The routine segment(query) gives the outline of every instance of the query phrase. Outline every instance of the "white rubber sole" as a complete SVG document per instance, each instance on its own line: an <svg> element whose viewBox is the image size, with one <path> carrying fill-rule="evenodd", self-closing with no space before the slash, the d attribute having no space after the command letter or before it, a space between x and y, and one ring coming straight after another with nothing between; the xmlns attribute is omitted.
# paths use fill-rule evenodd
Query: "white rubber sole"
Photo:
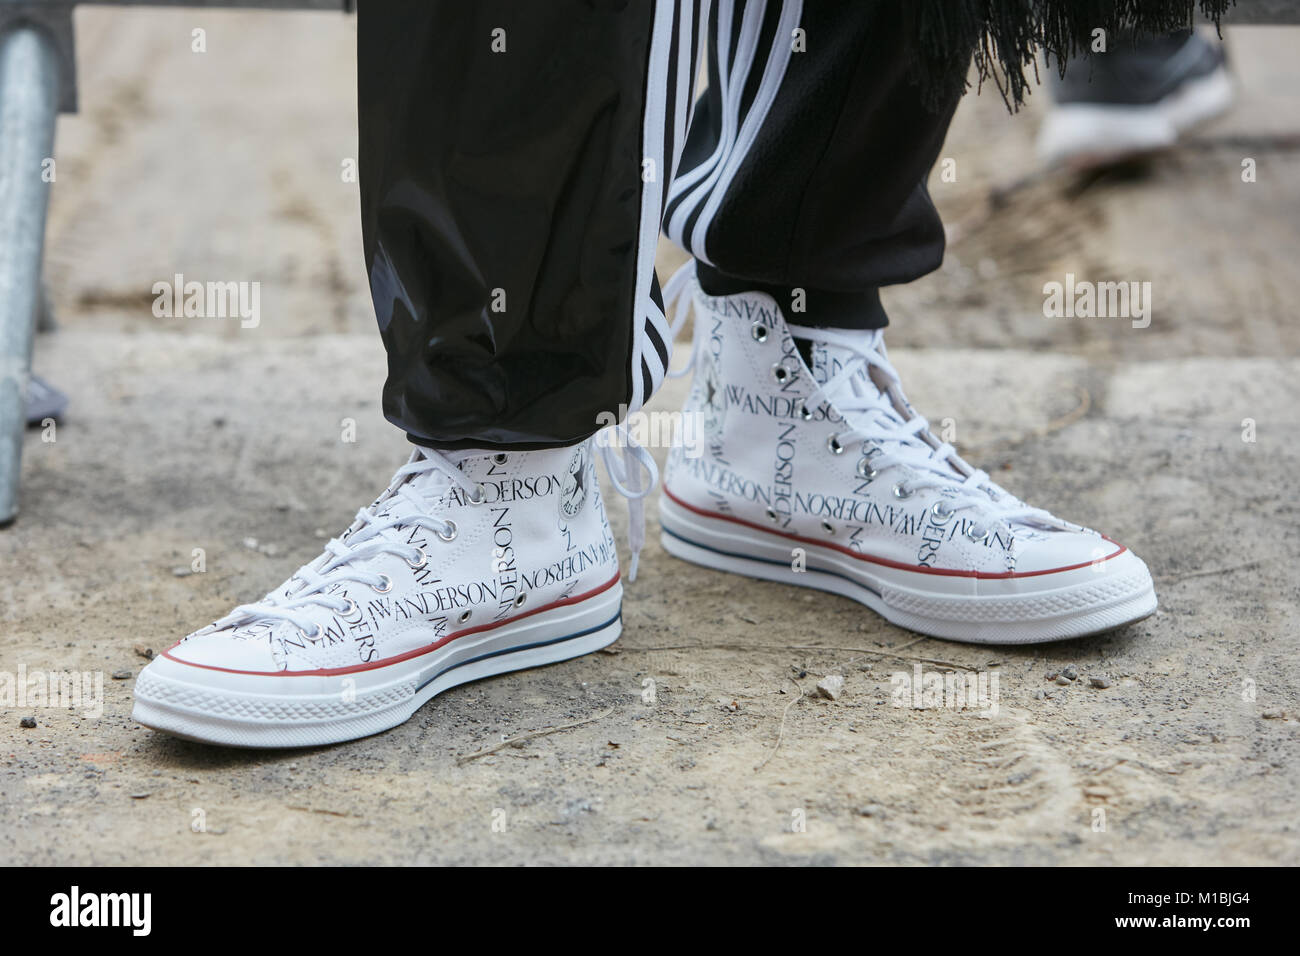
<svg viewBox="0 0 1300 956"><path fill-rule="evenodd" d="M831 592L863 603L895 625L930 636L981 644L1021 644L1055 641L1109 631L1149 616L1157 607L1153 584L1144 563L1128 550L1108 559L1100 571L1091 565L1059 572L1011 578L985 578L929 574L872 563L836 550L689 510L665 495L660 500L663 547L672 555L714 569ZM794 570L793 548L804 550L805 570Z"/></svg>
<svg viewBox="0 0 1300 956"><path fill-rule="evenodd" d="M1102 164L1171 147L1183 133L1223 112L1231 104L1233 97L1232 81L1226 67L1187 83L1164 99L1153 104L1136 106L1073 103L1052 107L1039 131L1038 154L1045 164L1068 164L1083 167Z"/></svg>
<svg viewBox="0 0 1300 956"><path fill-rule="evenodd" d="M163 655L143 669L136 682L133 718L142 725L190 740L236 747L269 748L317 746L355 739L387 730L406 721L425 703L445 690L475 680L579 657L613 643L621 635L621 581L579 603L552 608L450 641L436 650L387 665L364 670L313 672L305 674L250 674L195 666Z"/></svg>

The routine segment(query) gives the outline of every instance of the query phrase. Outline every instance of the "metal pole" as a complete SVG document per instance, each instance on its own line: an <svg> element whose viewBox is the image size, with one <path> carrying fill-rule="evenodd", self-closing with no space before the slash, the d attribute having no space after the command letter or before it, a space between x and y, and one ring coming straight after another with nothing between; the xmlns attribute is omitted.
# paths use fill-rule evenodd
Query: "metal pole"
<svg viewBox="0 0 1300 956"><path fill-rule="evenodd" d="M0 34L0 525L9 522L16 513L21 450L25 427L25 399L35 322L41 299L42 256L50 182L46 162L52 155L59 100L60 61L53 40L42 28L19 21Z"/></svg>

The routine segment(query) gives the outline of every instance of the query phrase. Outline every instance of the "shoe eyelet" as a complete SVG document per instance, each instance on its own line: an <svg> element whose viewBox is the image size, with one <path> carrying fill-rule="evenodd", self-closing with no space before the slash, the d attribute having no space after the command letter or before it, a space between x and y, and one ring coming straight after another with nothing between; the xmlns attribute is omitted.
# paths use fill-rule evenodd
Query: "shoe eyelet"
<svg viewBox="0 0 1300 956"><path fill-rule="evenodd" d="M835 527L827 520L823 519L821 523L822 530L829 535L835 535Z"/></svg>
<svg viewBox="0 0 1300 956"><path fill-rule="evenodd" d="M768 328L761 323L755 322L751 328L751 333L754 340L760 343L764 343L768 337Z"/></svg>
<svg viewBox="0 0 1300 956"><path fill-rule="evenodd" d="M313 640L318 639L321 635L323 630L320 624L315 624L312 630L309 631L297 626L298 633L306 640Z"/></svg>
<svg viewBox="0 0 1300 956"><path fill-rule="evenodd" d="M827 446L832 454L839 455L843 453L845 447L838 441L838 435L832 433L827 440Z"/></svg>
<svg viewBox="0 0 1300 956"><path fill-rule="evenodd" d="M446 522L448 529L447 531L439 530L435 532L438 538L445 542L449 542L455 539L457 535L457 527L454 521L448 520Z"/></svg>
<svg viewBox="0 0 1300 956"><path fill-rule="evenodd" d="M414 570L417 570L424 567L428 561L428 554L422 549L417 549L419 556L418 561L413 562L408 559L407 562L408 566Z"/></svg>
<svg viewBox="0 0 1300 956"><path fill-rule="evenodd" d="M802 403L799 412L801 418L805 421L811 421L813 417L813 412L808 407L806 403Z"/></svg>
<svg viewBox="0 0 1300 956"><path fill-rule="evenodd" d="M523 606L528 596L522 592L518 594L513 603L515 608L519 608Z"/></svg>
<svg viewBox="0 0 1300 956"><path fill-rule="evenodd" d="M468 503L472 505L482 505L486 500L486 488L481 482L475 486L475 492L473 497L467 497Z"/></svg>
<svg viewBox="0 0 1300 956"><path fill-rule="evenodd" d="M347 598L345 607L340 613L345 620L351 617L358 610L358 606L351 598Z"/></svg>
<svg viewBox="0 0 1300 956"><path fill-rule="evenodd" d="M900 500L905 500L911 497L914 493L913 491L907 488L901 483L896 483L892 490L895 497Z"/></svg>
<svg viewBox="0 0 1300 956"><path fill-rule="evenodd" d="M943 520L949 518L954 512L944 501L940 500L934 503L931 508L931 512L934 517Z"/></svg>
<svg viewBox="0 0 1300 956"><path fill-rule="evenodd" d="M508 457L505 453L497 453L492 456L493 462L498 465L506 464Z"/></svg>
<svg viewBox="0 0 1300 956"><path fill-rule="evenodd" d="M460 614L457 619L459 624L464 624L468 622L472 615L472 611L467 609Z"/></svg>
<svg viewBox="0 0 1300 956"><path fill-rule="evenodd" d="M768 507L765 512L766 515L769 520L775 523L779 521L779 515L773 508Z"/></svg>
<svg viewBox="0 0 1300 956"><path fill-rule="evenodd" d="M973 542L980 543L986 541L990 534L989 528L977 532L977 528L973 525L965 531L966 537Z"/></svg>
<svg viewBox="0 0 1300 956"><path fill-rule="evenodd" d="M869 466L869 458L865 457L858 462L856 469L857 476L869 481L877 477L879 473L877 470Z"/></svg>
<svg viewBox="0 0 1300 956"><path fill-rule="evenodd" d="M372 589L378 593L387 593L391 591L393 587L393 582L391 577L385 574L380 575L383 583L382 586L378 585L372 585Z"/></svg>
<svg viewBox="0 0 1300 956"><path fill-rule="evenodd" d="M786 384L792 377L790 370L780 363L777 363L772 366L772 373L777 384Z"/></svg>

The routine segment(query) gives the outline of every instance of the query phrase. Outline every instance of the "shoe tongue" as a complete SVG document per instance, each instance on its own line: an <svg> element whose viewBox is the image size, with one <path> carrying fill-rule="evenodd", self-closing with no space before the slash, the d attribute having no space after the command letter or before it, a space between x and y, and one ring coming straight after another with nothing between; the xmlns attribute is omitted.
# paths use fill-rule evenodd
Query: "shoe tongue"
<svg viewBox="0 0 1300 956"><path fill-rule="evenodd" d="M397 488L406 487L415 492L432 504L438 502L454 487L451 478L441 471L432 471L408 476Z"/></svg>
<svg viewBox="0 0 1300 956"><path fill-rule="evenodd" d="M841 371L853 359L853 353L844 347L813 340L796 340L818 384L824 384Z"/></svg>
<svg viewBox="0 0 1300 956"><path fill-rule="evenodd" d="M835 400L849 425L859 427L878 419L882 410L888 419L900 426L914 415L909 406L901 413L891 395L881 390L864 367L851 377L837 392ZM809 339L795 340L818 385L824 385L858 357L858 353L839 345ZM897 452L904 444L897 441L879 441L876 446L887 452ZM851 334L859 336L865 349L873 347L870 330ZM849 395L861 400L851 403L858 407L850 409L843 408ZM905 443L914 448L920 448L925 444L919 438ZM954 469L953 476L959 477Z"/></svg>
<svg viewBox="0 0 1300 956"><path fill-rule="evenodd" d="M874 409L882 409L900 424L915 414L903 399L908 411L904 414L899 412L890 396L880 390L864 369L852 377L841 394L849 393L864 400L861 404L869 406L871 410L846 411L845 418L851 426L876 417ZM838 375L858 354L836 344L795 337L796 346L818 384L823 386L833 377ZM887 441L878 443L884 451L895 452L901 447L899 442ZM1007 504L1021 504L1020 500L998 488ZM959 481L965 476L952 467L952 477ZM861 332L863 344L868 345L871 332ZM914 447L924 444L918 439L908 444ZM1014 527L1032 527L1022 522L1015 522Z"/></svg>
<svg viewBox="0 0 1300 956"><path fill-rule="evenodd" d="M426 502L430 510L437 510L455 486L451 478L441 470L436 469L405 476L403 480L387 488L371 506L376 517L382 519L401 518L419 513L422 509L408 497L398 493L404 488L415 492L417 497ZM481 452L444 452L444 457L458 465L466 459ZM380 532L386 536L393 538L406 538L404 526ZM361 524L355 522L348 530L349 535L357 530ZM414 531L413 535L421 540L426 537L423 531Z"/></svg>
<svg viewBox="0 0 1300 956"><path fill-rule="evenodd" d="M814 380L820 385L824 385L839 373L857 357L856 353L842 346L815 340L795 338L796 345L813 375ZM883 393L870 378L864 368L848 381L846 391L857 397L864 398L874 406L893 411L893 406L889 396ZM862 331L861 336L865 345L871 333Z"/></svg>
<svg viewBox="0 0 1300 956"><path fill-rule="evenodd" d="M439 469L405 476L401 482L389 486L367 509L378 520L407 517L420 512L419 505L397 492L409 486L428 504L431 510L436 509L454 485L450 477ZM428 528L399 525L378 532L382 537L423 548L431 544ZM264 600L276 603L289 599L302 589L304 581L295 575L279 590L270 592ZM463 468L462 462L468 458L489 453L469 451L444 453L445 458ZM346 541L366 524L362 519L357 519L339 536ZM317 568L329 555L323 554L310 564Z"/></svg>
<svg viewBox="0 0 1300 956"><path fill-rule="evenodd" d="M406 476L399 484L385 491L376 502L377 513L396 516L414 511L414 505L405 498L397 496L396 492L402 488L410 488L432 506L436 507L456 485L453 481L441 468ZM488 453L473 450L442 452L444 458L464 470L463 462L468 458Z"/></svg>

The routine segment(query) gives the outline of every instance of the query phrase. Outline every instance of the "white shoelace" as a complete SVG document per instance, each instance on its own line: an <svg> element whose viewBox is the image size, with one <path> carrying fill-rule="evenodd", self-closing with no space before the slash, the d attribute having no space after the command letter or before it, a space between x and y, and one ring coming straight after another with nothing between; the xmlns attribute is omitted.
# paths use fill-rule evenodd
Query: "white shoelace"
<svg viewBox="0 0 1300 956"><path fill-rule="evenodd" d="M645 521L644 500L654 489L658 481L658 469L650 453L633 439L625 422L605 428L597 433L596 441L610 479L617 492L627 500L629 515L629 546L631 554L628 581L635 581L645 538ZM673 317L670 326L669 345L670 351L690 313L693 300L692 284L695 277L695 262L692 258L671 277L662 289L666 312L671 310ZM694 363L694 341L689 360L681 370L668 369L666 375L672 379L686 374ZM647 479L642 485L640 472L644 469ZM621 443L622 455L616 453Z"/></svg>
<svg viewBox="0 0 1300 956"><path fill-rule="evenodd" d="M597 433L596 440L609 477L616 491L627 500L629 515L629 547L631 554L628 581L636 581L640 555L645 542L645 520L644 501L658 482L658 470L653 458L647 449L635 442L627 428L626 422L608 427ZM642 485L640 470L645 469L647 481ZM617 454L619 441L622 441L622 455Z"/></svg>
<svg viewBox="0 0 1300 956"><path fill-rule="evenodd" d="M687 319L693 311L694 295L696 283L696 261L692 258L675 272L663 287L665 309L671 309L673 316L670 326L670 342L675 342ZM669 378L681 377L691 370L695 362L696 344L700 338L698 326L694 331L690 350L687 361L682 368L675 370L669 368L666 373Z"/></svg>
<svg viewBox="0 0 1300 956"><path fill-rule="evenodd" d="M343 536L329 540L322 557L298 570L290 581L298 584L288 596L278 591L255 603L240 606L212 626L216 629L264 620L285 620L309 636L317 636L319 628L305 612L316 606L339 612L349 612L351 600L323 592L326 587L342 581L352 581L371 586L382 594L393 588L389 576L357 567L353 564L387 552L404 558L413 569L421 568L430 558L423 549L392 533L392 529L422 527L431 531L440 541L451 542L458 532L454 521L433 515L434 505L411 478L432 473L440 474L465 492L471 502L484 500L484 488L468 479L453 461L435 450L417 447L408 463L397 471L387 490L373 505L358 512L352 527ZM410 508L395 507L404 503Z"/></svg>
<svg viewBox="0 0 1300 956"><path fill-rule="evenodd" d="M930 432L927 420L914 412L906 419L898 409L912 409L901 390L899 375L885 353L882 329L854 334L819 328L788 326L793 337L846 350L852 357L808 398L806 405L809 410L824 402L835 406L850 427L827 437L831 447L846 448L859 442L864 445L866 477L871 477L896 465L910 469L913 475L895 485L895 493L902 499L921 489L934 488L946 493L941 504L945 514L976 507L991 511L995 520L1008 524L1032 522L1058 528L1064 525L1047 511L1028 506L993 482L987 473L963 461L949 442L941 442ZM978 525L970 531L973 538L985 537L991 529L978 530Z"/></svg>

